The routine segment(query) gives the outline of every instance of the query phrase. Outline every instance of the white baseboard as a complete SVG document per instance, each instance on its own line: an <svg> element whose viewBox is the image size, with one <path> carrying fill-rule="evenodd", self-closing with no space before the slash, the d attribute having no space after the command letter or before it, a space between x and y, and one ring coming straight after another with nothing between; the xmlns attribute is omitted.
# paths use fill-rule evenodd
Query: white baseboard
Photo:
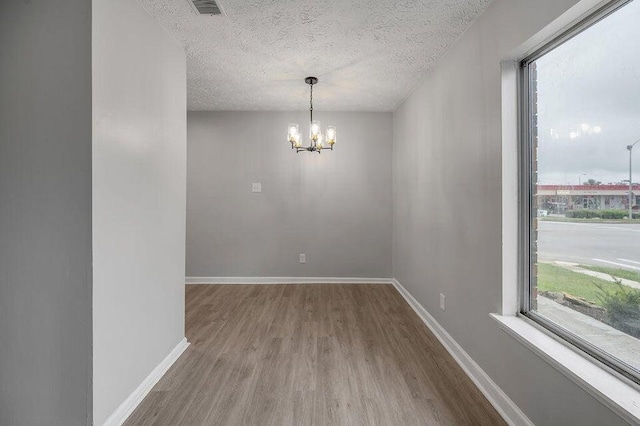
<svg viewBox="0 0 640 426"><path fill-rule="evenodd" d="M445 348L508 424L515 426L532 426L534 425L520 409L484 371L464 350L453 338L428 312L395 278L392 282L394 286Z"/></svg>
<svg viewBox="0 0 640 426"><path fill-rule="evenodd" d="M339 284L392 284L392 278L368 278L338 277L186 277L186 284Z"/></svg>
<svg viewBox="0 0 640 426"><path fill-rule="evenodd" d="M102 426L121 426L147 395L153 387L162 377L186 349L189 345L185 336L177 345L154 369L134 391L129 396L111 415Z"/></svg>

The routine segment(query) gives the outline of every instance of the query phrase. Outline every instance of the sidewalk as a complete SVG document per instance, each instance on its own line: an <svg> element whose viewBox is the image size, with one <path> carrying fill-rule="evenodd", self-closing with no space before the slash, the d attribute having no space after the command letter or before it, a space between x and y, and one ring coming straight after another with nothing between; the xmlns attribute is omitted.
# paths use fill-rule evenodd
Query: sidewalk
<svg viewBox="0 0 640 426"><path fill-rule="evenodd" d="M630 287L640 290L640 282L630 280L622 278L615 277L615 278L608 274L594 271L582 268L578 264L574 263L561 261L554 261L552 262L547 262L569 270L575 272L601 279L607 281L612 282L616 282L618 280L624 285Z"/></svg>
<svg viewBox="0 0 640 426"><path fill-rule="evenodd" d="M543 316L560 325L569 331L579 336L598 347L612 354L621 360L640 371L640 340L626 334L594 319L590 317L559 304L543 296L537 297L538 307L537 311Z"/></svg>

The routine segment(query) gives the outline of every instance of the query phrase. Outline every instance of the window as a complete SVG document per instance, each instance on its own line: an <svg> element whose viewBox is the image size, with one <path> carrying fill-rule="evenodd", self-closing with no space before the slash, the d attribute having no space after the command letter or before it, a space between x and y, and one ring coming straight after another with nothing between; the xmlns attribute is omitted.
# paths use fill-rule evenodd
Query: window
<svg viewBox="0 0 640 426"><path fill-rule="evenodd" d="M640 171L640 17L640 0L616 1L558 38L522 62L523 88L523 130L521 187L522 313L640 385L640 199L640 176L632 174L634 161Z"/></svg>

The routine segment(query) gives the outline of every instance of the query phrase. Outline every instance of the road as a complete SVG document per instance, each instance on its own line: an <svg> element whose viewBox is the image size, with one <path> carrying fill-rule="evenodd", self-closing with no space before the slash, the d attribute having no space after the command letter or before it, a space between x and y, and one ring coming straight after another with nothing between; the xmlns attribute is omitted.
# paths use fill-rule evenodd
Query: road
<svg viewBox="0 0 640 426"><path fill-rule="evenodd" d="M626 269L640 272L640 224L590 223L574 223L539 221L538 254L540 260L556 260Z"/></svg>

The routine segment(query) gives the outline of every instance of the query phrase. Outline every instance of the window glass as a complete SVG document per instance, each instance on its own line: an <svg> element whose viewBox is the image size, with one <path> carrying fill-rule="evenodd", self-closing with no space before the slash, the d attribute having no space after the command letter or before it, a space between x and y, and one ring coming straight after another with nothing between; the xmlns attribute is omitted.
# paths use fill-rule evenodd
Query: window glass
<svg viewBox="0 0 640 426"><path fill-rule="evenodd" d="M640 35L640 1L636 0L622 6L568 40L526 63L530 154L526 166L532 171L527 191L530 195L529 241L529 276L525 311L559 331L565 337L583 346L631 376L640 377Z"/></svg>

